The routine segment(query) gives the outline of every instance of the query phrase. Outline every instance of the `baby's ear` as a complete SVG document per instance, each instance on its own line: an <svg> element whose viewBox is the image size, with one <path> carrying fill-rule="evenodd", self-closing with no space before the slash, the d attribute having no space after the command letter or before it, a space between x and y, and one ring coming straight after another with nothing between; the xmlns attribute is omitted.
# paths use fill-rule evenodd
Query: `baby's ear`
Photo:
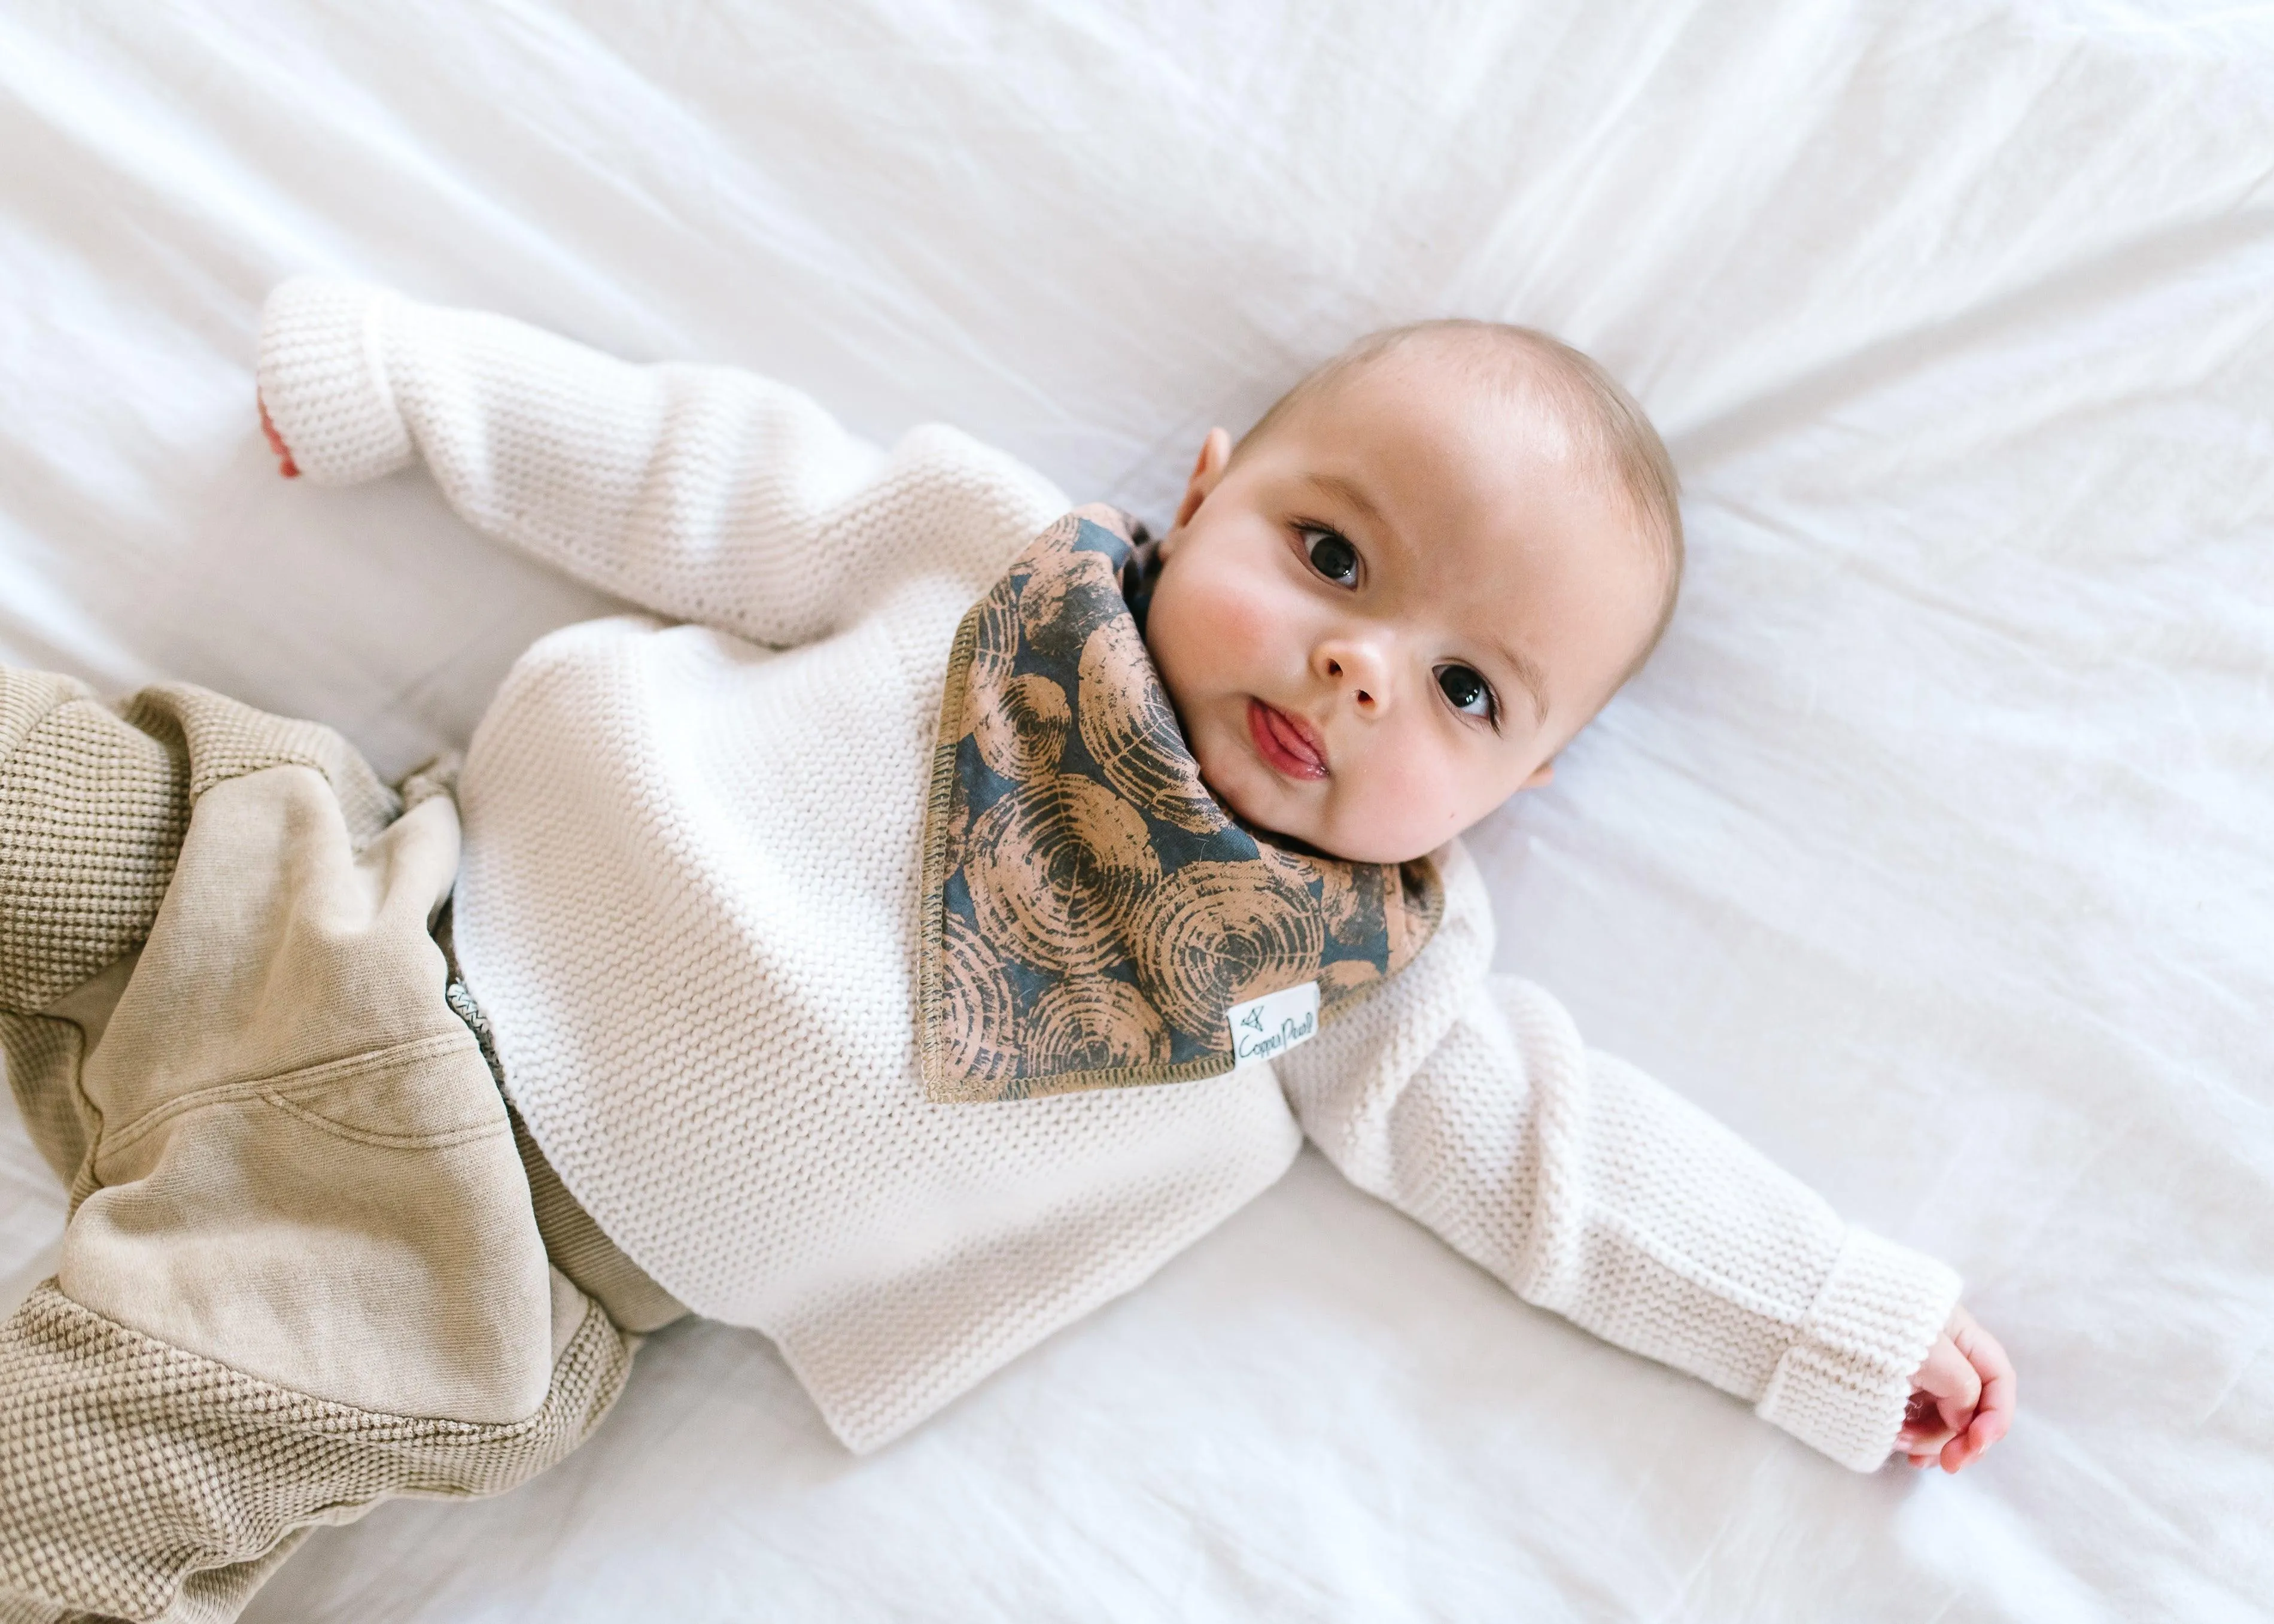
<svg viewBox="0 0 2274 1624"><path fill-rule="evenodd" d="M1553 781L1555 763L1552 759L1540 764L1519 786L1519 791L1546 786Z"/></svg>
<svg viewBox="0 0 2274 1624"><path fill-rule="evenodd" d="M1232 447L1228 432L1219 425L1210 428L1197 457L1173 523L1179 529L1190 521L1221 477L1229 462Z"/></svg>

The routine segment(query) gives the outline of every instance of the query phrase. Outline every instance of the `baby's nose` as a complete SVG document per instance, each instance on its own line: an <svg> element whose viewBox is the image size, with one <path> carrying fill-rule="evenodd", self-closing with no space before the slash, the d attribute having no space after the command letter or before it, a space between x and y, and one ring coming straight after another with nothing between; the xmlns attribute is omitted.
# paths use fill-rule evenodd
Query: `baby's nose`
<svg viewBox="0 0 2274 1624"><path fill-rule="evenodd" d="M1351 697L1362 708L1371 707L1376 703L1370 690L1363 686L1351 686ZM1327 669L1329 678L1340 682L1346 678L1345 667L1339 658L1329 657L1327 662Z"/></svg>
<svg viewBox="0 0 2274 1624"><path fill-rule="evenodd" d="M1387 665L1377 653L1361 643L1325 646L1320 652L1321 671L1327 680L1347 695L1363 714L1378 715L1389 698Z"/></svg>

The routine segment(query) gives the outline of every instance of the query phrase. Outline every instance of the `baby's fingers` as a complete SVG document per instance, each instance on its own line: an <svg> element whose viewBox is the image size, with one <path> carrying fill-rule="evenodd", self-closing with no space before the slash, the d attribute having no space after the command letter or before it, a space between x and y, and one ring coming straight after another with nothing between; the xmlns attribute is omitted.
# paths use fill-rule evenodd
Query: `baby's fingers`
<svg viewBox="0 0 2274 1624"><path fill-rule="evenodd" d="M1954 1315L1950 1335L1955 1346L1981 1380L1980 1397L1971 1421L1941 1448L1943 1469L1953 1473L1977 1459L2009 1431L2016 1403L2017 1379L2010 1360L1999 1342L1962 1310Z"/></svg>
<svg viewBox="0 0 2274 1624"><path fill-rule="evenodd" d="M1941 1451L1954 1436L1964 1433L1974 1417L1981 1394L1981 1378L1946 1332L1938 1336L1922 1365L1910 1380L1913 1390L1898 1443L1910 1454L1932 1455Z"/></svg>
<svg viewBox="0 0 2274 1624"><path fill-rule="evenodd" d="M1946 1327L1912 1379L1913 1390L1897 1445L1915 1468L1936 1462L1953 1474L1977 1460L2009 1429L2014 1405L2015 1376L2003 1349L1962 1307L1954 1307Z"/></svg>
<svg viewBox="0 0 2274 1624"><path fill-rule="evenodd" d="M260 425L264 436L279 462L281 474L287 478L297 477L301 474L290 450L272 420L263 400L257 395L256 399L259 409Z"/></svg>
<svg viewBox="0 0 2274 1624"><path fill-rule="evenodd" d="M1963 1425L1968 1417L1962 1416L1954 1422L1945 1418L1939 1396L1923 1388L1916 1388L1910 1395L1897 1440L1897 1447L1911 1455L1916 1463L1932 1457Z"/></svg>

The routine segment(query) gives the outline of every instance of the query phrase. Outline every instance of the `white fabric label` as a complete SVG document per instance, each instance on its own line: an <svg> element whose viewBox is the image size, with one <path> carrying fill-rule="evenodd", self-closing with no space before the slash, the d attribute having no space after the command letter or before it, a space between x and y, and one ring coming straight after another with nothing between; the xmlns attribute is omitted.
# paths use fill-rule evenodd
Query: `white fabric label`
<svg viewBox="0 0 2274 1624"><path fill-rule="evenodd" d="M1320 1000L1317 982L1313 981L1232 1006L1226 1013L1237 1064L1244 1065L1272 1059L1314 1035L1318 1029Z"/></svg>

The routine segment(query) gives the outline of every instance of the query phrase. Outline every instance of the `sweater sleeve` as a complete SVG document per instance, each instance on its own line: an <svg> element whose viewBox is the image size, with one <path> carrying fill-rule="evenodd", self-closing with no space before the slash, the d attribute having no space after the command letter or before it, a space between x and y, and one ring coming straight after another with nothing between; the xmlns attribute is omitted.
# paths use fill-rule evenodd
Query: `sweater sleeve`
<svg viewBox="0 0 2274 1624"><path fill-rule="evenodd" d="M1529 1302L1560 1312L1596 1335L1706 1380L1846 1467L1871 1471L1891 1453L1916 1372L1957 1300L1960 1281L1947 1267L1843 1222L1820 1198L1698 1109L1627 1064L1585 1048L1562 1005L1529 982L1486 972L1491 948L1449 910L1446 928L1398 981L1278 1063L1278 1076L1308 1134L1353 1183L1420 1221Z"/></svg>
<svg viewBox="0 0 2274 1624"><path fill-rule="evenodd" d="M356 483L424 460L452 507L472 525L598 588L670 617L712 625L777 647L811 641L862 611L900 578L945 569L983 588L1013 552L1066 506L1050 485L1006 455L942 425L915 429L888 454L849 433L799 391L749 373L713 365L628 364L504 317L425 306L353 282L300 278L276 288L264 309L259 367L260 395L299 469L315 483Z"/></svg>

